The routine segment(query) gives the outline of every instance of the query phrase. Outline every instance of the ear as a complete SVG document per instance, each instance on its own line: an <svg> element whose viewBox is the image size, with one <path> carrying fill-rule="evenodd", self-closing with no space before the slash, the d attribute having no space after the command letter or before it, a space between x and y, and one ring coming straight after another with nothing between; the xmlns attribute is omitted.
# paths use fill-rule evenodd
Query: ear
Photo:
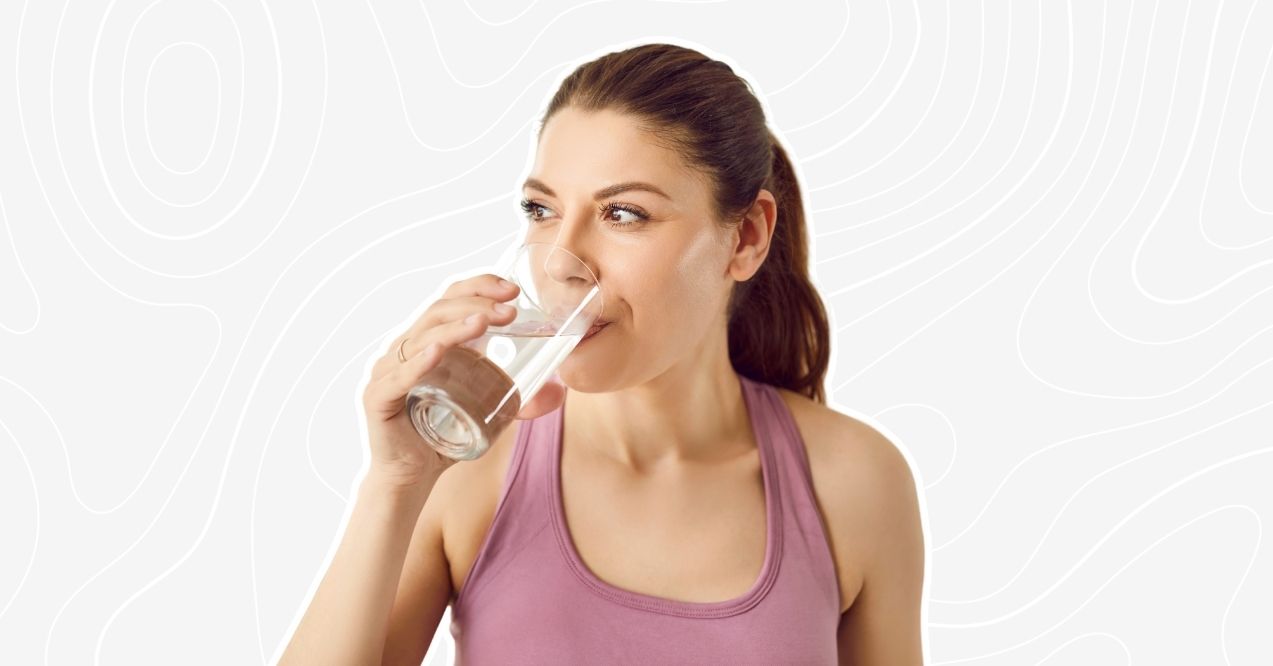
<svg viewBox="0 0 1273 666"><path fill-rule="evenodd" d="M760 268L768 254L772 237L778 221L776 200L772 193L761 188L754 203L745 214L731 236L733 244L731 260L728 267L729 274L737 281L749 280Z"/></svg>

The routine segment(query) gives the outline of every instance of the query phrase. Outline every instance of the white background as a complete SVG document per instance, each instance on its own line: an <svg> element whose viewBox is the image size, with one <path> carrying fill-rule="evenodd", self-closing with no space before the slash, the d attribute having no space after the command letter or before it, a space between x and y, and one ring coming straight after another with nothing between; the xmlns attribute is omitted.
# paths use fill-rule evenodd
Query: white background
<svg viewBox="0 0 1273 666"><path fill-rule="evenodd" d="M517 187L529 164L534 126L558 80L580 62L642 41L675 41L730 62L756 89L802 177L813 241L812 270L834 320L831 406L879 425L909 456L922 490L929 562L925 639L930 664L1254 664L1272 659L1273 559L1262 542L1262 522L1273 514L1273 333L1273 72L1273 6L1268 3L922 3L496 2L78 2L0 4L0 596L0 657L5 663L243 664L273 661L290 634L338 539L365 454L358 402L367 365L445 283L487 269L520 233ZM446 615L427 663L451 662Z"/></svg>

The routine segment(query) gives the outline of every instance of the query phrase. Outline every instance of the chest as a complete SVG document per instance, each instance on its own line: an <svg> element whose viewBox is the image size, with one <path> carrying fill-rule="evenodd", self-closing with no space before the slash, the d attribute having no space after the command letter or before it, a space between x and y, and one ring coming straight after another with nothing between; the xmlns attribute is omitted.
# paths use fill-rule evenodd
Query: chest
<svg viewBox="0 0 1273 666"><path fill-rule="evenodd" d="M746 593L759 577L763 566L767 537L766 510L763 479L758 453L754 450L728 464L636 478L565 455L561 462L561 507L571 546L586 566L601 582L635 592L682 601L711 602L732 599ZM487 476L457 508L444 542L454 599L468 575L494 517L512 447L508 440L493 449L500 453ZM833 515L823 522L835 564L843 612L860 591L862 579L853 540L838 527L848 522ZM822 498L821 488L836 481L817 468L821 448L832 444L836 434L817 414L790 395L784 395L809 453L815 494Z"/></svg>
<svg viewBox="0 0 1273 666"><path fill-rule="evenodd" d="M717 603L744 595L759 578L765 558L767 534L766 503L760 459L754 448L748 453L728 462L704 466L690 466L638 478L600 464L566 457L562 462L562 513L571 546L588 569L602 582L626 590L680 601Z"/></svg>

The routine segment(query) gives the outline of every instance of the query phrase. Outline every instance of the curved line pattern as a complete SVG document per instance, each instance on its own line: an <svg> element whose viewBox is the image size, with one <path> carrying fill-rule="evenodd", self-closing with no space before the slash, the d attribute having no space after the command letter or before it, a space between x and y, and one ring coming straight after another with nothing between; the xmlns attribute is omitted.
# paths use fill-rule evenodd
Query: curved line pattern
<svg viewBox="0 0 1273 666"><path fill-rule="evenodd" d="M533 165L538 115L559 80L585 58L653 40L687 44L728 62L758 94L769 123L794 159L809 220L810 264L832 321L829 406L879 424L914 465L927 546L923 638L929 663L1166 663L1180 654L1206 654L1220 664L1258 662L1256 628L1273 623L1273 603L1255 593L1273 576L1261 551L1263 518L1273 504L1258 482L1273 472L1273 341L1270 302L1267 122L1273 7L1257 2L961 5L825 3L783 9L719 0L538 2L511 10L473 3L341 6L150 2L140 6L62 1L0 9L0 22L15 26L11 58L14 143L0 191L0 383L17 399L0 402L0 432L17 446L9 473L32 482L35 532L21 509L9 512L0 631L13 663L146 662L207 635L169 620L174 598L207 619L242 617L206 648L206 660L273 663L288 643L340 540L367 447L358 400L375 360L449 282L476 273L521 233L515 185ZM1134 595L1134 582L1204 562L1218 569L1208 596L1162 608ZM193 102L165 84L176 53L210 59L180 75L216 108L212 130L166 114ZM452 662L449 610L432 639L427 664ZM29 506L22 481L0 491L7 507ZM200 133L166 146L167 127Z"/></svg>

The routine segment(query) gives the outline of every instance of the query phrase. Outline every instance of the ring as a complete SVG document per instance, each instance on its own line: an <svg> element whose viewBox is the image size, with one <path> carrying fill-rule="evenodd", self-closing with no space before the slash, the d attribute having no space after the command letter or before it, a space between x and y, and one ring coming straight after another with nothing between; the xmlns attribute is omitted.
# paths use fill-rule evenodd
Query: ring
<svg viewBox="0 0 1273 666"><path fill-rule="evenodd" d="M405 363L407 360L404 355L403 348L408 338L404 338L399 344L397 350L397 357L400 362Z"/></svg>

